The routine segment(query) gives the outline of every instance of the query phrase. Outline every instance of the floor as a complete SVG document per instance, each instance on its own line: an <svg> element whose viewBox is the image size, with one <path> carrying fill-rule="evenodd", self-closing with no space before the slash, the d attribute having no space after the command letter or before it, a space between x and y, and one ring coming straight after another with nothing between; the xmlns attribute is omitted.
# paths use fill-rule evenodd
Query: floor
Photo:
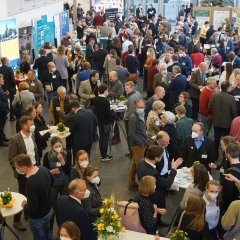
<svg viewBox="0 0 240 240"><path fill-rule="evenodd" d="M99 153L98 142L94 143L92 151L91 160L91 164L99 168L100 175L101 179L101 183L100 191L103 196L109 196L113 194L117 200L127 200L135 197L136 191L128 191L128 173L131 161L129 158L125 157L125 153L127 152L127 145L125 140L123 134L121 134L121 143L117 144L112 147L112 154L115 158L109 162L101 162L99 159ZM1 147L0 150L0 191L4 191L9 187L11 191L17 191L17 184L16 180L13 175L13 172L10 166L8 159L8 147ZM164 216L163 221L170 222L178 206L184 192L181 188L179 192L172 192L168 194L166 202L167 202L167 214ZM15 132L15 122L11 122L7 121L5 129L5 132L8 137L11 137ZM24 232L15 231L21 240L28 240L32 239L31 233L29 229ZM5 232L4 240L11 240L15 239L7 228ZM167 229L165 228L160 229L160 233L164 235L167 233ZM13 218L10 218L6 220L12 228ZM54 240L57 236L57 228L55 225L54 232ZM49 115L46 111L45 116L46 120L49 121ZM143 84L139 84L140 87ZM123 125L123 121L121 124Z"/></svg>

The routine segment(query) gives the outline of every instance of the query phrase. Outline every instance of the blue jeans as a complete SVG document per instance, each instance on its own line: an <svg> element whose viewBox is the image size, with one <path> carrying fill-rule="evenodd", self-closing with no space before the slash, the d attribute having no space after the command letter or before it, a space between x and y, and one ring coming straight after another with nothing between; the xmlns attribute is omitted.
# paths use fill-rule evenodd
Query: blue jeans
<svg viewBox="0 0 240 240"><path fill-rule="evenodd" d="M52 216L53 212L52 209L51 209L48 214L43 217L39 219L30 219L29 222L29 226L31 230L33 235L33 239L36 240L51 240L50 224L50 220Z"/></svg>
<svg viewBox="0 0 240 240"><path fill-rule="evenodd" d="M108 143L111 130L111 123L107 124L99 124L99 145L101 156L105 156L107 155L108 147Z"/></svg>

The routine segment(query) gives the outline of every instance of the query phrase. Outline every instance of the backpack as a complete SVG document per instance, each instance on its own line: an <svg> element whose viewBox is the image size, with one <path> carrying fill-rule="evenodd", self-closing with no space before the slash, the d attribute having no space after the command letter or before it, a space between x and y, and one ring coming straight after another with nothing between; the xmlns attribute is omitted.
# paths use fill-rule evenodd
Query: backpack
<svg viewBox="0 0 240 240"><path fill-rule="evenodd" d="M139 208L138 203L134 200L130 199L129 201L118 201L116 205L118 209L119 215L121 219L121 223L123 227L124 226L126 230L129 230L138 232L142 233L146 233L145 229L142 227L139 215L138 208Z"/></svg>

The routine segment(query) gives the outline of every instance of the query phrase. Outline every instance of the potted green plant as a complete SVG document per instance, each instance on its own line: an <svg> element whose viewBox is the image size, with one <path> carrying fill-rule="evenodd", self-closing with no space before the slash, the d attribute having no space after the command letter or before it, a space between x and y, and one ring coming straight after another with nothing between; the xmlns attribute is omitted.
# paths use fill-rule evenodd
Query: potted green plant
<svg viewBox="0 0 240 240"><path fill-rule="evenodd" d="M2 204L5 206L9 204L10 204L10 203L12 199L12 195L9 189L7 190L9 191L4 191L1 195Z"/></svg>
<svg viewBox="0 0 240 240"><path fill-rule="evenodd" d="M181 230L176 230L170 237L171 240L189 240L188 233L185 232Z"/></svg>
<svg viewBox="0 0 240 240"><path fill-rule="evenodd" d="M126 100L125 96L121 95L119 98L119 101L122 102Z"/></svg>
<svg viewBox="0 0 240 240"><path fill-rule="evenodd" d="M58 123L57 126L57 130L61 136L62 135L66 132L66 130L65 125L62 123Z"/></svg>
<svg viewBox="0 0 240 240"><path fill-rule="evenodd" d="M16 69L16 70L15 74L18 79L21 73L20 69Z"/></svg>

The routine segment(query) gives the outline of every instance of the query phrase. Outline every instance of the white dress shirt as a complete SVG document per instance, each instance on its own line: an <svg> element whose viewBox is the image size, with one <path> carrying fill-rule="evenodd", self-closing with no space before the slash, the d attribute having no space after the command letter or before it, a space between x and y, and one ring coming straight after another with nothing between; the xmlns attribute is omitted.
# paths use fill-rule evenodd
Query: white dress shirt
<svg viewBox="0 0 240 240"><path fill-rule="evenodd" d="M168 168L169 162L168 158L169 158L168 154L166 150L166 148L164 148L163 157L164 165L160 174L161 176L167 174L169 170Z"/></svg>
<svg viewBox="0 0 240 240"><path fill-rule="evenodd" d="M33 165L37 164L36 163L35 154L34 143L32 138L32 134L30 132L29 136L26 136L22 131L20 132L23 138L27 152L27 156L28 154L31 159Z"/></svg>
<svg viewBox="0 0 240 240"><path fill-rule="evenodd" d="M78 201L80 205L81 204L81 200L80 200L75 197L71 195L70 196L70 197L77 201L77 203Z"/></svg>

